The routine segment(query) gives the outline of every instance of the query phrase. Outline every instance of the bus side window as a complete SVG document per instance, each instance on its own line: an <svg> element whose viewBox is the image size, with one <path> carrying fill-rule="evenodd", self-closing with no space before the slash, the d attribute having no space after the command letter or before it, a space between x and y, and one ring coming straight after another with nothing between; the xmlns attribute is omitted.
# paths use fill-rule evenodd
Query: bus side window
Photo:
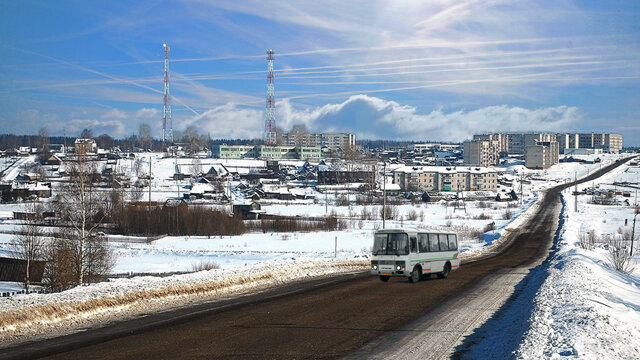
<svg viewBox="0 0 640 360"><path fill-rule="evenodd" d="M417 241L416 237L410 237L411 251L411 253L417 253Z"/></svg>
<svg viewBox="0 0 640 360"><path fill-rule="evenodd" d="M430 252L438 252L439 250L439 246L438 241L437 234L429 234L428 237L429 238Z"/></svg>
<svg viewBox="0 0 640 360"><path fill-rule="evenodd" d="M449 250L452 251L458 251L456 235L453 234L449 234L448 237Z"/></svg>
<svg viewBox="0 0 640 360"><path fill-rule="evenodd" d="M427 234L420 234L418 235L419 243L419 250L422 254L423 253L429 252L429 246Z"/></svg>
<svg viewBox="0 0 640 360"><path fill-rule="evenodd" d="M440 234L438 235L439 237L440 251L448 251L449 246L448 243L447 235L444 234Z"/></svg>

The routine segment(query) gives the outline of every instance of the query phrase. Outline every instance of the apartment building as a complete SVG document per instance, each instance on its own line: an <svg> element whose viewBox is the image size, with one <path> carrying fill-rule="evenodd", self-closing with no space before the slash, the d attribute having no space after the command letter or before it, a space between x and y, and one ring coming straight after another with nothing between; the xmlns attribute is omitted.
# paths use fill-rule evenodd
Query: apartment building
<svg viewBox="0 0 640 360"><path fill-rule="evenodd" d="M557 141L553 140L554 141L539 141L534 145L527 146L525 153L525 167L532 169L546 169L558 163L559 159L559 145Z"/></svg>
<svg viewBox="0 0 640 360"><path fill-rule="evenodd" d="M497 141L498 143L498 151L501 153L508 153L508 147L509 143L508 138L509 134L499 133L494 134L486 134L474 135L472 140L476 140Z"/></svg>
<svg viewBox="0 0 640 360"><path fill-rule="evenodd" d="M578 147L579 142L579 138L578 134L572 134L566 133L568 134L557 134L556 137L556 141L558 142L559 150L560 153L565 153L565 149L574 149Z"/></svg>
<svg viewBox="0 0 640 360"><path fill-rule="evenodd" d="M394 183L399 185L402 191L497 191L497 173L493 168L479 167L452 167L430 166L403 166L393 170L393 175Z"/></svg>
<svg viewBox="0 0 640 360"><path fill-rule="evenodd" d="M570 133L566 134L558 134L560 146L560 153L576 153L574 149L601 149L605 152L615 153L619 153L622 148L622 135L610 133ZM569 145L563 146L564 138L569 138Z"/></svg>
<svg viewBox="0 0 640 360"><path fill-rule="evenodd" d="M547 142L554 141L558 142L559 153L574 153L573 149L603 149L604 152L618 153L622 148L622 135L610 133L559 133L555 134L547 133L506 133L504 134L482 134L473 136L473 140L499 141L500 154L521 155L525 155L527 146L534 146L539 142Z"/></svg>
<svg viewBox="0 0 640 360"><path fill-rule="evenodd" d="M500 149L501 145L499 140L472 140L470 141L464 141L463 147L464 165L477 165L486 167L499 164L500 154Z"/></svg>
<svg viewBox="0 0 640 360"><path fill-rule="evenodd" d="M355 135L348 133L316 133L294 132L283 132L278 134L279 143L285 146L290 146L325 147L331 150L345 149L355 147Z"/></svg>
<svg viewBox="0 0 640 360"><path fill-rule="evenodd" d="M319 160L322 156L322 152L320 147L295 146L276 146L260 145L256 146L242 145L214 145L212 148L212 154L213 158L228 159L255 158L266 159L291 159L314 160Z"/></svg>

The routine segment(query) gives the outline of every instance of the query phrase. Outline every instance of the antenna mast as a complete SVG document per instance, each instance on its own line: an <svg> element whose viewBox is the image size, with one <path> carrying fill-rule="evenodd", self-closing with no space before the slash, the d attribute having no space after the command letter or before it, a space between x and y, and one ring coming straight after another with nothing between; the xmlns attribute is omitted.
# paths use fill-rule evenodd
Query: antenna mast
<svg viewBox="0 0 640 360"><path fill-rule="evenodd" d="M171 107L170 103L169 84L169 64L168 60L169 52L170 48L168 44L163 43L164 53L164 85L163 98L164 102L163 111L163 124L162 135L163 149L165 146L166 142L173 144L172 115ZM167 125L170 127L167 129Z"/></svg>
<svg viewBox="0 0 640 360"><path fill-rule="evenodd" d="M275 145L277 141L275 118L275 113L274 86L273 81L274 77L273 72L274 51L271 49L266 50L267 58L268 71L267 76L267 93L266 104L265 127L265 144L270 145Z"/></svg>

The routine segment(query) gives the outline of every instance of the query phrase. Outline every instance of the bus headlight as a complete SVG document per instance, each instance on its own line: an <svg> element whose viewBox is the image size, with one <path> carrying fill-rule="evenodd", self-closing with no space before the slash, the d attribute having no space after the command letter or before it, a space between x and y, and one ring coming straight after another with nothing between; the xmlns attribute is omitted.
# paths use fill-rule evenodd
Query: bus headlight
<svg viewBox="0 0 640 360"><path fill-rule="evenodd" d="M401 266L399 265L397 265L396 270L401 270Z"/></svg>

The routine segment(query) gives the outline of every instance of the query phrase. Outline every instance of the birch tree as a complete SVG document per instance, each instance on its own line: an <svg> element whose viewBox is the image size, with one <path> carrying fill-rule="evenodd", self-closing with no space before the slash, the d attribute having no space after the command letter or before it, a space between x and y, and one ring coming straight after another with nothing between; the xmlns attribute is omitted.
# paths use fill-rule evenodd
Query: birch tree
<svg viewBox="0 0 640 360"><path fill-rule="evenodd" d="M60 190L56 204L56 209L63 222L67 225L60 234L61 241L68 241L73 255L73 269L78 285L87 282L86 276L90 274L92 280L97 276L106 275L112 265L112 254L104 237L98 235L98 228L107 215L108 196L105 192L96 191L96 184L99 179L95 166L86 156L82 155L69 162L69 180Z"/></svg>

